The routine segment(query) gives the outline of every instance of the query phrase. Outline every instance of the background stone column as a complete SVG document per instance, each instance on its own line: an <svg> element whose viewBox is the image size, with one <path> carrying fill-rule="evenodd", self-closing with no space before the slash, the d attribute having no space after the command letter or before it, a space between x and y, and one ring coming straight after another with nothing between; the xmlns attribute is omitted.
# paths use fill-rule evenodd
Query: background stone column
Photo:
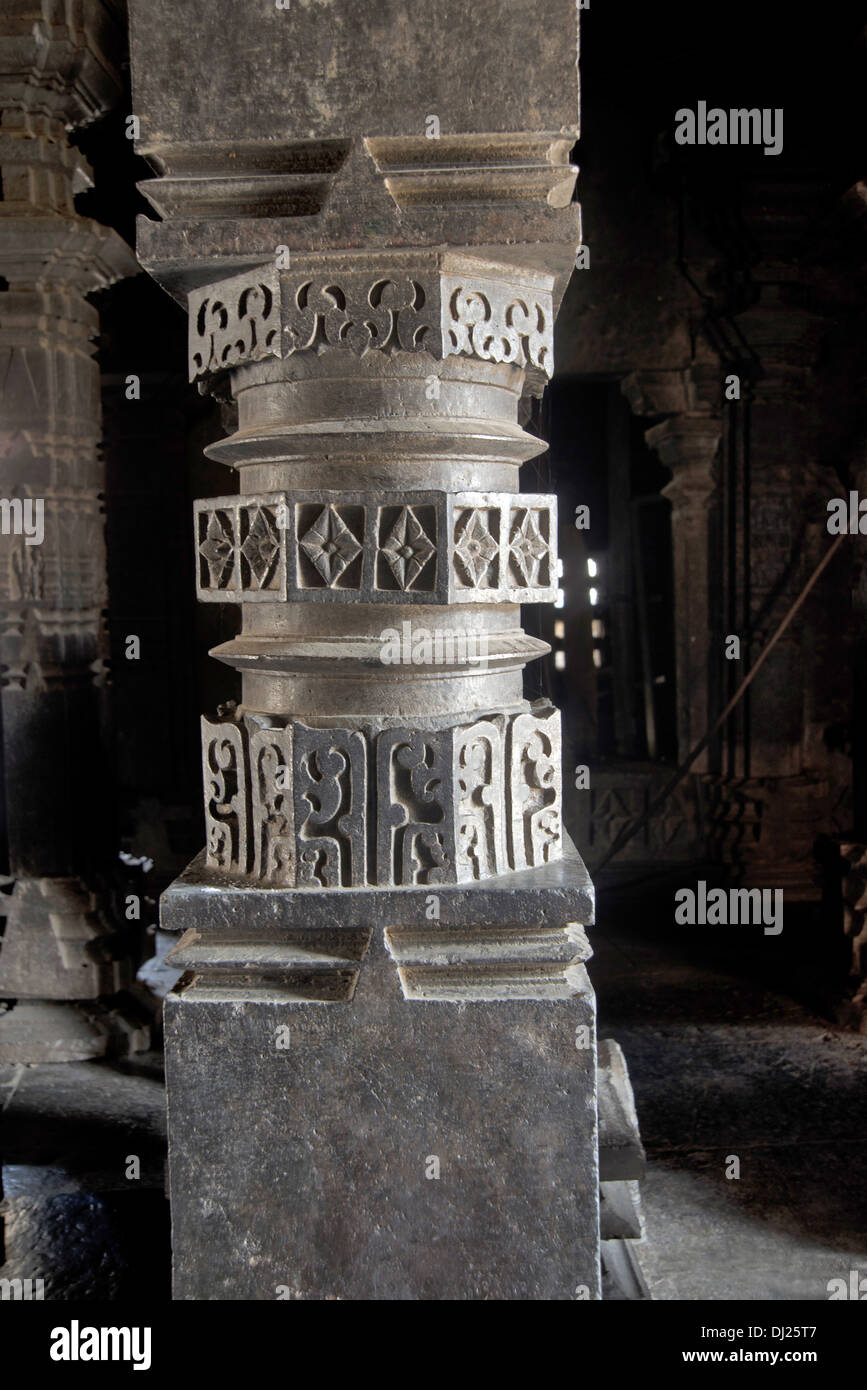
<svg viewBox="0 0 867 1390"><path fill-rule="evenodd" d="M710 364L681 371L640 370L624 378L622 388L637 415L666 417L646 431L646 439L673 476L662 492L671 500L675 603L675 644L677 691L678 758L683 761L705 732L714 718L714 673L719 671L722 634L714 631L711 596L718 577L718 555L714 546L718 525L718 457L722 428L719 411L719 370ZM693 772L707 771L709 754L707 750L693 763Z"/></svg>
<svg viewBox="0 0 867 1390"><path fill-rule="evenodd" d="M790 171L777 185L772 177L745 181L738 196L751 250L749 304L736 314L736 324L756 363L755 378L728 416L726 447L733 464L727 481L726 526L728 609L736 614L741 641L741 661L728 663L729 693L733 693L828 548L827 501L839 491L839 481L823 452L816 399L821 388L820 347L827 325L821 311L820 278L812 264L818 195L815 182ZM746 884L784 888L787 901L817 901L821 896L821 864L815 851L819 829L834 827L835 805L847 791L852 769L824 737L841 710L839 680L829 679L823 633L834 620L835 603L825 586L814 594L786 631L725 728L719 779L707 789L715 851Z"/></svg>
<svg viewBox="0 0 867 1390"><path fill-rule="evenodd" d="M0 386L3 418L0 454L0 638L3 774L7 869L6 921L0 951L0 996L19 1001L0 1023L0 1060L27 1062L87 1057L146 1043L147 1029L99 1001L132 983L134 969L99 880L106 863L109 795L104 756L105 648L102 625L106 594L101 492L99 373L93 355L99 315L85 296L138 269L133 254L117 234L77 214L73 198L90 184L88 168L66 133L99 117L119 96L117 66L124 50L121 16L111 4L16 1L5 6L0 26L0 162L3 196L0 206Z"/></svg>
<svg viewBox="0 0 867 1390"><path fill-rule="evenodd" d="M242 703L202 722L207 848L163 897L162 925L184 933L170 958L186 975L165 1005L176 1298L598 1298L599 1232L594 1001L586 973L593 887L562 831L559 713L522 697L522 667L548 648L520 630L520 605L557 597L556 499L519 491L519 466L544 447L519 426L521 400L552 372L552 324L580 237L569 154L578 132L575 5L558 0L541 17L519 6L467 7L443 0L419 13L388 2L373 14L338 0L321 10L260 11L252 23L231 8L194 0L182 15L158 0L133 0L134 108L142 123L141 149L162 175L142 188L164 221L139 223L142 262L190 311L190 376L237 404L237 430L207 452L238 471L239 493L196 504L195 559L200 599L240 605L241 633L213 653L242 674Z"/></svg>

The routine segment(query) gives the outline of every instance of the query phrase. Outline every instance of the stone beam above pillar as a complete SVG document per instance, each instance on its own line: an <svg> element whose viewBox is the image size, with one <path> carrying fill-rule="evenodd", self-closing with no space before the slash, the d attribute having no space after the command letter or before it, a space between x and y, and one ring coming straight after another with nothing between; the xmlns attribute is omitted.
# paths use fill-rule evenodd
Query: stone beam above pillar
<svg viewBox="0 0 867 1390"><path fill-rule="evenodd" d="M572 0L551 0L543 14L513 0L468 6L461 0L442 0L424 9L389 0L375 6L346 6L340 1L258 9L246 43L225 42L236 22L231 6L206 0L186 0L190 40L180 43L171 0L131 4L134 109L142 124L138 148L161 175L141 187L164 222L140 221L138 251L144 266L174 294L256 264L273 263L278 245L295 254L343 249L369 255L411 248L470 247L477 256L553 273L555 311L573 265L580 229L570 152L578 136L576 10Z"/></svg>

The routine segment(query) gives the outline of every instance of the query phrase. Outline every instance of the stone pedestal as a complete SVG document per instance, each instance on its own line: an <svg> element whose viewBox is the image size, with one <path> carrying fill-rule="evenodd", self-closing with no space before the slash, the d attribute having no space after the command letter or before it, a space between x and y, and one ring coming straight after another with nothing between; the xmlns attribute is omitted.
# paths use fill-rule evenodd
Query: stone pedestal
<svg viewBox="0 0 867 1390"><path fill-rule="evenodd" d="M163 924L185 933L172 955L189 983L166 1001L176 1298L557 1299L597 1297L598 1240L594 1001L583 963L591 952L578 921L591 917L591 888L572 856L543 869L439 891L440 921L431 921L428 891L361 889L275 895L267 889L224 885L218 874L195 865L164 895Z"/></svg>
<svg viewBox="0 0 867 1390"><path fill-rule="evenodd" d="M142 149L162 175L142 188L164 220L140 225L139 250L147 267L190 311L190 378L237 405L237 430L207 453L238 471L238 493L196 503L195 558L199 599L240 605L241 633L212 653L242 674L242 702L202 721L207 848L163 898L162 926L185 932L168 961L186 972L166 1007L176 1297L187 1298L599 1298L599 1244L593 998L584 968L593 892L579 856L563 843L559 712L523 699L522 668L549 649L520 629L520 605L557 599L556 498L519 490L519 467L544 447L521 427L523 396L539 393L553 369L553 322L580 236L569 153L578 131L575 6L557 0L545 20L517 6L473 9L442 0L422 17L386 9L374 21L338 0L326 11L263 12L251 32L231 9L195 2L182 21L161 3L133 2L133 75ZM256 104L242 88L251 62L256 72ZM207 83L189 81L207 49Z"/></svg>

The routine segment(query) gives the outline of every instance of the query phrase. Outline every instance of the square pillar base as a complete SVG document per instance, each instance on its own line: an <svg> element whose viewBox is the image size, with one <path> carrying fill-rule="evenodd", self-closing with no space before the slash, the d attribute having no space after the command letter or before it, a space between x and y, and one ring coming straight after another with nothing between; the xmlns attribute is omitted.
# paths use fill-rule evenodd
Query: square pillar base
<svg viewBox="0 0 867 1390"><path fill-rule="evenodd" d="M592 919L592 886L575 853L557 864L476 884L386 891L282 892L219 884L196 863L163 898L163 926L187 929L172 959L188 972L165 1002L175 1299L548 1300L600 1298L595 1003L583 962L590 953L581 927Z"/></svg>

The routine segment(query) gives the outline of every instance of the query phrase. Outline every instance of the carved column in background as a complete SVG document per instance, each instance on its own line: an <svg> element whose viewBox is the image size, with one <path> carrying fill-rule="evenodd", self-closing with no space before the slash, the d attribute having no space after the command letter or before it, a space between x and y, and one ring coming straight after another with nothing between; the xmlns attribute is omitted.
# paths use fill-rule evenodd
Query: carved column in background
<svg viewBox="0 0 867 1390"><path fill-rule="evenodd" d="M713 545L718 523L718 455L722 429L719 411L719 371L711 363L682 371L637 371L624 378L623 389L635 414L667 417L646 432L646 439L673 476L662 492L672 501L672 542L674 573L678 756L682 761L705 733L712 719L713 670L720 665L712 644L721 643L722 633L713 631L711 595L719 574ZM694 773L707 770L707 752L693 763Z"/></svg>
<svg viewBox="0 0 867 1390"><path fill-rule="evenodd" d="M30 1061L86 1057L146 1043L147 1030L101 1000L131 983L131 969L113 927L106 899L95 891L106 854L106 783L102 744L104 653L101 623L106 594L101 498L99 375L92 353L99 317L85 295L137 270L133 255L117 234L76 213L73 199L89 182L88 167L67 139L67 129L94 120L118 98L117 66L124 42L120 16L110 4L17 0L6 4L0 27L0 164L3 194L0 204L0 386L3 418L0 481L4 510L0 554L0 645L8 907L0 957L0 997L19 1000L0 1023L0 1059Z"/></svg>
<svg viewBox="0 0 867 1390"><path fill-rule="evenodd" d="M815 402L817 387L815 369L824 324L814 305L813 273L804 266L819 191L814 179L799 181L790 172L777 187L771 178L743 183L741 214L753 240L752 304L735 319L759 367L756 381L728 418L727 430L735 433L734 466L726 507L730 536L724 544L735 560L727 576L742 642L740 662L732 663L731 687L742 679L829 545L826 501L840 489L833 472L820 459ZM839 717L840 701L834 695L823 648L836 606L824 584L785 632L725 730L720 778L708 787L712 834L719 855L746 884L784 888L788 901L819 899L821 868L813 850L818 836L833 830L833 805L847 789L851 769L823 744L824 729Z"/></svg>
<svg viewBox="0 0 867 1390"><path fill-rule="evenodd" d="M142 187L165 222L140 224L139 251L148 270L190 308L191 376L238 401L238 431L208 452L238 470L239 493L197 504L195 558L201 599L241 605L242 633L214 653L243 674L242 705L202 723L208 848L163 898L163 925L185 932L172 957L187 973L166 1009L176 1297L492 1298L599 1296L594 1004L585 969L593 891L578 855L562 842L558 711L522 700L522 667L548 648L521 633L519 605L556 597L556 499L518 492L518 467L542 447L517 424L522 391L538 391L552 368L552 323L579 237L569 152L577 132L576 13L570 0L545 8L457 4L261 8L253 19L224 4L133 0L134 107L142 123L141 149L163 176Z"/></svg>
<svg viewBox="0 0 867 1390"><path fill-rule="evenodd" d="M718 459L721 425L718 409L719 373L713 363L702 359L690 368L640 368L622 376L622 390L636 416L657 419L644 436L673 477L662 491L670 500L673 571L673 613L678 759L683 759L704 734L713 715L713 697L720 659L721 637L715 630L711 599L718 581L718 563L714 549L718 520ZM580 804L583 817L578 822L578 835L592 865L605 854L626 823L639 821L670 778L671 766L648 760L643 764L612 765L595 771L588 796ZM708 764L704 753L659 810L628 843L613 862L614 873L631 863L685 860L703 854L699 777Z"/></svg>

